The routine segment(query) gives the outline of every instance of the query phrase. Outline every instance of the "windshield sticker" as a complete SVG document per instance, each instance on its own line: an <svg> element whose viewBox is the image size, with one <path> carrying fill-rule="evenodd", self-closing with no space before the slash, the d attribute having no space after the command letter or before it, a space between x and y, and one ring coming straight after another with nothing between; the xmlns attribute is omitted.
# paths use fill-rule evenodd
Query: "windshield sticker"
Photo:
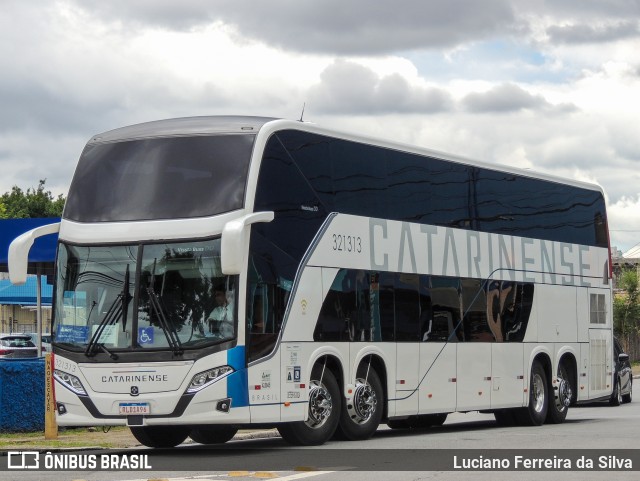
<svg viewBox="0 0 640 481"><path fill-rule="evenodd" d="M59 324L56 333L56 341L62 343L77 343L82 344L87 342L88 334L88 326L80 326Z"/></svg>
<svg viewBox="0 0 640 481"><path fill-rule="evenodd" d="M101 344L106 344L117 345L117 325L109 325L104 327L104 329L101 334L99 338L94 341ZM92 338L100 326L98 325L92 325Z"/></svg>
<svg viewBox="0 0 640 481"><path fill-rule="evenodd" d="M147 327L142 327L138 328L138 344L142 345L147 344L154 344L154 329L151 325Z"/></svg>

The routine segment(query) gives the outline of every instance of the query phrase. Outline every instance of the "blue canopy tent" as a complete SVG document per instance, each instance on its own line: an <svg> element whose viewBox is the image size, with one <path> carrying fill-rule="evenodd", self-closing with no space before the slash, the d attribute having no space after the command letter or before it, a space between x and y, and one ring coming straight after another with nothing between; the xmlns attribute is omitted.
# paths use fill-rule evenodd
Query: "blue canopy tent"
<svg viewBox="0 0 640 481"><path fill-rule="evenodd" d="M8 272L8 251L10 243L18 236L32 229L45 225L59 222L60 218L34 218L30 219L16 219L0 220L0 272ZM57 240L57 234L52 234L41 237L36 240L29 253L29 263L28 272L31 274L37 274L40 268L40 274L47 275L53 275L55 257Z"/></svg>
<svg viewBox="0 0 640 481"><path fill-rule="evenodd" d="M29 277L24 285L12 285L9 279L0 280L0 304L5 305L37 306L36 292L37 292L37 277ZM42 296L41 301L43 305L51 305L52 299L52 285L48 284L46 277L41 277L40 283Z"/></svg>
<svg viewBox="0 0 640 481"><path fill-rule="evenodd" d="M42 303L51 305L52 299L52 288L42 276L53 277L57 238L57 234L51 234L37 238L29 252L27 273L36 274L37 278L27 278L27 282L20 286L13 286L8 280L0 281L0 304L15 304L37 306L37 330L39 339L42 333ZM8 254L9 246L15 238L35 228L59 222L60 218L35 218L33 219L18 219L0 220L0 272L8 272ZM41 350L41 343L37 341L38 350Z"/></svg>

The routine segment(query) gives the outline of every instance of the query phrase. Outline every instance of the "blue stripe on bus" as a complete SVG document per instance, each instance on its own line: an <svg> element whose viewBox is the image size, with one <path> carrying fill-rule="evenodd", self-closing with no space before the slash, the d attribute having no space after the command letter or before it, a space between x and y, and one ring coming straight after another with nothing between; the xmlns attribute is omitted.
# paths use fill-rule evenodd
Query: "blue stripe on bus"
<svg viewBox="0 0 640 481"><path fill-rule="evenodd" d="M245 346L237 346L227 351L227 364L234 368L235 372L227 377L227 397L232 399L231 407L244 407L249 405L248 386L248 380L245 357Z"/></svg>

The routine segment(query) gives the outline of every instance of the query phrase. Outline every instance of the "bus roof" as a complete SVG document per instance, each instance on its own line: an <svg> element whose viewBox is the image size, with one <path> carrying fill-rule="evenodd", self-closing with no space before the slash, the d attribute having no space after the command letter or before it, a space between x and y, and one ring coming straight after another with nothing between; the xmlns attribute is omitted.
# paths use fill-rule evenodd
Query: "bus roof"
<svg viewBox="0 0 640 481"><path fill-rule="evenodd" d="M539 172L496 163L481 161L457 155L413 145L380 138L375 138L347 132L328 129L312 123L278 119L274 119L274 121L267 123L263 128L261 133L269 135L273 132L290 129L303 131L376 146L435 158L467 165L475 166L491 170L511 173L516 175L569 185L599 192L604 196L604 190L600 185Z"/></svg>
<svg viewBox="0 0 640 481"><path fill-rule="evenodd" d="M260 133L266 137L278 131L291 129L313 133L405 152L428 156L448 161L494 170L507 172L526 177L535 178L552 182L571 185L582 188L598 191L604 195L602 187L595 184L514 167L506 165L475 160L461 156L408 144L325 128L313 123L258 116L198 116L161 120L142 123L115 129L93 136L88 144L131 140L135 139L180 136L208 135L226 133Z"/></svg>
<svg viewBox="0 0 640 481"><path fill-rule="evenodd" d="M147 122L119 128L93 136L89 143L99 143L161 137L207 135L225 133L257 133L264 124L277 119L264 117L238 116L201 116L170 119Z"/></svg>

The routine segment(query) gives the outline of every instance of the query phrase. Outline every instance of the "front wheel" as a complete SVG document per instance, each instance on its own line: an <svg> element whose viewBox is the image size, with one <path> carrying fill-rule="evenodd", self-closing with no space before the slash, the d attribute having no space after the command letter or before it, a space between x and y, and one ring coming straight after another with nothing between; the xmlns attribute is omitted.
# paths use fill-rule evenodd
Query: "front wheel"
<svg viewBox="0 0 640 481"><path fill-rule="evenodd" d="M190 431L189 427L173 426L142 426L138 427L130 427L133 436L142 444L148 447L155 448L172 448L184 442L188 436Z"/></svg>
<svg viewBox="0 0 640 481"><path fill-rule="evenodd" d="M529 406L519 409L517 416L519 425L532 426L539 426L543 424L546 418L549 403L548 384L546 374L542 366L538 361L534 361L532 365L531 372L529 394Z"/></svg>
<svg viewBox="0 0 640 481"><path fill-rule="evenodd" d="M231 426L219 425L215 426L200 427L192 429L189 435L193 441L202 444L220 444L225 443L233 438L239 429Z"/></svg>
<svg viewBox="0 0 640 481"><path fill-rule="evenodd" d="M622 395L622 402L625 403L630 403L632 400L632 382L633 384L632 377L629 381L630 384L629 389L629 393L627 394Z"/></svg>
<svg viewBox="0 0 640 481"><path fill-rule="evenodd" d="M384 402L384 395L381 381L375 370L371 366L363 365L358 370L353 396L350 400L346 400L342 410L338 427L340 437L350 440L362 440L370 438L376 431L382 418Z"/></svg>
<svg viewBox="0 0 640 481"><path fill-rule="evenodd" d="M334 375L329 369L320 364L315 364L311 374L308 408L308 419L304 421L286 423L278 426L278 430L283 439L290 444L307 446L312 445L319 445L329 440L334 433L338 425L341 407L341 397L339 387Z"/></svg>
<svg viewBox="0 0 640 481"><path fill-rule="evenodd" d="M620 380L616 379L614 386L614 388L611 396L609 400L609 404L613 406L618 406L621 404L622 400L620 385Z"/></svg>

